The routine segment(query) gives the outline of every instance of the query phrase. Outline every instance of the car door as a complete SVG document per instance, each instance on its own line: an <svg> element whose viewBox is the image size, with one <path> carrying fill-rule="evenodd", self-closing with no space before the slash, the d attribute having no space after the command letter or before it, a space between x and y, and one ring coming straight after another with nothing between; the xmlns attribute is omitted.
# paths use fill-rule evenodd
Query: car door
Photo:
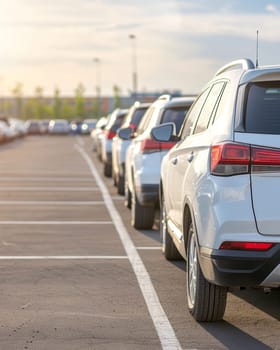
<svg viewBox="0 0 280 350"><path fill-rule="evenodd" d="M181 191L181 186L177 181L183 177L184 166L178 163L180 157L180 162L183 162L182 155L184 151L184 147L182 147L185 138L190 135L194 127L196 121L200 113L202 107L209 92L209 88L199 96L187 115L183 124L180 136L182 140L174 146L169 152L165 161L166 165L166 181L165 202L168 215L174 223L178 224L178 212L177 208L181 197L180 193Z"/></svg>
<svg viewBox="0 0 280 350"><path fill-rule="evenodd" d="M187 119L182 130L182 141L176 149L171 160L172 166L172 171L171 175L174 183L179 185L175 191L173 198L173 213L174 223L182 233L184 231L182 226L185 201L191 202L197 197L196 188L197 184L202 176L207 172L208 162L208 155L211 140L207 136L207 129L216 107L224 89L225 85L225 81L215 83L203 92Z"/></svg>

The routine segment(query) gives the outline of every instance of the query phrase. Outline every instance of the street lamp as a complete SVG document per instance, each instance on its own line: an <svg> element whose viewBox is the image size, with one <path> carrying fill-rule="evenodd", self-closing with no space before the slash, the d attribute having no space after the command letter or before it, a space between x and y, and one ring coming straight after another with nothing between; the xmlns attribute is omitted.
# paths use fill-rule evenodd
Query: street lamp
<svg viewBox="0 0 280 350"><path fill-rule="evenodd" d="M132 46L132 79L133 93L136 98L137 92L138 79L137 74L137 63L136 44L136 37L134 34L130 34L129 37L130 40L131 38Z"/></svg>
<svg viewBox="0 0 280 350"><path fill-rule="evenodd" d="M98 97L101 95L101 79L100 64L101 62L99 58L97 57L95 57L94 59L93 57L93 61L96 65L96 93Z"/></svg>
<svg viewBox="0 0 280 350"><path fill-rule="evenodd" d="M98 57L94 57L96 58L93 58L93 62L95 63L96 67L96 113L98 117L99 115L100 110L100 106L101 88L101 73L100 66L101 62L99 58Z"/></svg>

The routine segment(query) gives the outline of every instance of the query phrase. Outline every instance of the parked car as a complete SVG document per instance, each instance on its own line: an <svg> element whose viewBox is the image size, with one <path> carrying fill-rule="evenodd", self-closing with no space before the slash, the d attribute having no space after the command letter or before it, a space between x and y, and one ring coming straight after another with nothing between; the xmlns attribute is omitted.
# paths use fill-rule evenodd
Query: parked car
<svg viewBox="0 0 280 350"><path fill-rule="evenodd" d="M85 134L86 135L90 134L93 129L95 128L97 121L96 119L85 119L82 123L81 130L81 134Z"/></svg>
<svg viewBox="0 0 280 350"><path fill-rule="evenodd" d="M68 121L64 119L54 119L49 122L49 126L48 131L50 134L68 134L70 129Z"/></svg>
<svg viewBox="0 0 280 350"><path fill-rule="evenodd" d="M72 120L70 123L70 130L71 134L80 134L81 132L82 122L83 124L82 120Z"/></svg>
<svg viewBox="0 0 280 350"><path fill-rule="evenodd" d="M42 120L40 121L41 125L41 131L43 134L47 134L48 132L49 124L50 120L48 119L44 119L46 120Z"/></svg>
<svg viewBox="0 0 280 350"><path fill-rule="evenodd" d="M108 117L104 117L106 116L102 117L97 121L95 128L91 131L92 145L92 150L97 153L99 160L101 160L101 140L100 136L102 133L108 121Z"/></svg>
<svg viewBox="0 0 280 350"><path fill-rule="evenodd" d="M188 309L197 321L216 321L223 317L226 305L228 287L254 287L271 288L280 286L280 208L278 204L280 196L280 67L257 67L248 59L233 62L221 68L214 77L205 87L193 105L179 135L180 142L164 157L161 169L161 182L160 187L162 248L166 258L172 260L182 257L186 260L187 301ZM175 127L171 124L154 129L152 133L155 140L168 142L175 134Z"/></svg>
<svg viewBox="0 0 280 350"><path fill-rule="evenodd" d="M128 112L128 109L124 109L116 108L110 116L104 130L100 135L101 147L101 156L104 168L104 174L107 178L112 176L112 140L116 134L117 131L120 127L123 122L125 117Z"/></svg>
<svg viewBox="0 0 280 350"><path fill-rule="evenodd" d="M27 131L26 127L26 123L23 120L15 118L9 118L9 122L10 126L14 129L16 134L18 137L22 137L26 135Z"/></svg>
<svg viewBox="0 0 280 350"><path fill-rule="evenodd" d="M119 194L123 195L124 193L125 166L125 161L126 151L132 139L124 140L118 136L118 132L117 135L113 138L112 143L112 176L115 184L117 188ZM128 127L132 128L132 137L138 126L143 116L150 105L149 103L144 103L136 102L131 106L122 126L122 128Z"/></svg>
<svg viewBox="0 0 280 350"><path fill-rule="evenodd" d="M155 126L171 121L176 124L178 132L188 110L194 100L194 97L189 97L173 98L169 95L163 95L150 105L137 130L137 135L132 141L127 149L125 165L126 169L125 191L126 193L126 205L131 208L131 222L132 226L138 229L148 229L152 228L154 222L155 210L158 205L158 198L160 178L160 169L162 158L174 144L174 142L164 143L158 142L152 139L150 135L151 129ZM119 136L124 139L129 139L133 130L130 128L124 128L119 131Z"/></svg>
<svg viewBox="0 0 280 350"><path fill-rule="evenodd" d="M33 119L31 120L27 120L25 126L28 134L36 135L41 134L43 133L43 129L40 120Z"/></svg>

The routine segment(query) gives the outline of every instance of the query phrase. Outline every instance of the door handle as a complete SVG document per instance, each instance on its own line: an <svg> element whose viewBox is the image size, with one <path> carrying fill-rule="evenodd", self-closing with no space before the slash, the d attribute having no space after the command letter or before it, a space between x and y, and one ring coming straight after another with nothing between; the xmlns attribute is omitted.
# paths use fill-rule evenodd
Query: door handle
<svg viewBox="0 0 280 350"><path fill-rule="evenodd" d="M194 157L194 153L192 152L188 154L187 157L188 162L192 162L192 161Z"/></svg>

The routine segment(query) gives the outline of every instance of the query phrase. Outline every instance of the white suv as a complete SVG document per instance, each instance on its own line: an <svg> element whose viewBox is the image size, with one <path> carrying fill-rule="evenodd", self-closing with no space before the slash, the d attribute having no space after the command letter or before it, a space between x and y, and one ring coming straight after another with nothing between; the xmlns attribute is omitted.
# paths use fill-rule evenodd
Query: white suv
<svg viewBox="0 0 280 350"><path fill-rule="evenodd" d="M161 162L163 157L174 144L174 142L162 143L153 140L150 135L150 131L154 126L173 121L178 133L184 120L187 111L194 101L193 97L173 97L169 95L163 95L154 102L150 106L143 117L136 132L136 136L132 141L127 149L125 165L126 170L125 177L125 184L126 200L131 209L131 225L137 229L151 229L154 222L155 210L158 205L160 174ZM125 138L129 128L119 129L119 136ZM131 136L131 129L127 136Z"/></svg>
<svg viewBox="0 0 280 350"><path fill-rule="evenodd" d="M233 62L220 69L204 89L193 105L181 130L180 140L163 159L161 171L161 230L163 241L163 252L168 260L178 259L181 255L186 261L187 301L189 310L197 321L215 321L222 318L225 310L228 287L244 287L249 286L269 288L280 286L280 139L280 67L270 67L256 68L250 60L245 59ZM170 124L152 130L152 136L159 141L168 141L174 133L174 126Z"/></svg>

